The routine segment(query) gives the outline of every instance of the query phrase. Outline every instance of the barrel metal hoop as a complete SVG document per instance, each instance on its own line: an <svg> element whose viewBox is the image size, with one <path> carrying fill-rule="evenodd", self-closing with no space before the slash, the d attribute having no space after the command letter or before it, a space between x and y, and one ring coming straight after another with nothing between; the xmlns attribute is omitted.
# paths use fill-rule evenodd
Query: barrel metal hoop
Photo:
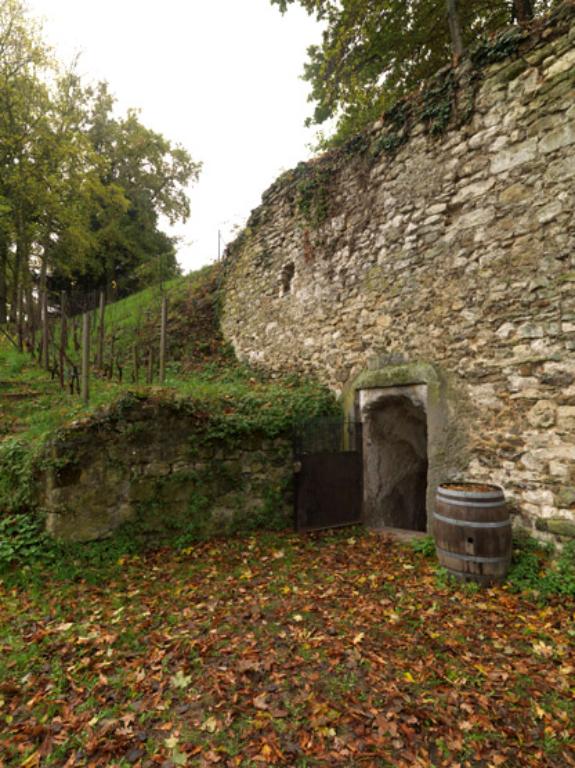
<svg viewBox="0 0 575 768"><path fill-rule="evenodd" d="M437 500L442 502L449 506L460 506L480 508L491 508L502 507L506 504L503 499L497 502L484 502L469 500L464 500L460 501L450 498L448 499L438 494Z"/></svg>
<svg viewBox="0 0 575 768"><path fill-rule="evenodd" d="M468 555L451 552L440 547L437 547L437 552L449 557L451 557L468 562L483 563L494 563L508 562L510 558L508 556L500 557L485 557Z"/></svg>
<svg viewBox="0 0 575 768"><path fill-rule="evenodd" d="M502 528L511 526L511 522L510 520L491 522L468 521L449 518L434 511L433 517L438 520L445 523L457 526L464 527L491 529Z"/></svg>
<svg viewBox="0 0 575 768"><path fill-rule="evenodd" d="M469 491L453 490L439 486L437 489L438 494L442 494L450 499L456 499L483 498L490 501L496 499L504 500L504 495L503 491L495 486L491 487L494 489L487 491Z"/></svg>
<svg viewBox="0 0 575 768"><path fill-rule="evenodd" d="M472 573L468 572L460 571L450 568L443 566L448 573L454 577L459 580L465 579L474 580L484 578L490 581L496 581L501 577L495 574ZM481 581L478 583L486 583Z"/></svg>

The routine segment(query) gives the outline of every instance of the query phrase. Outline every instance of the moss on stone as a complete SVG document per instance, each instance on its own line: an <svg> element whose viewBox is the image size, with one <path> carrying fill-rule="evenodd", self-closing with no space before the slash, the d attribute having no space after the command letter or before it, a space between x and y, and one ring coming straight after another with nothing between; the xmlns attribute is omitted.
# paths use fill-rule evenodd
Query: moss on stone
<svg viewBox="0 0 575 768"><path fill-rule="evenodd" d="M575 522L559 518L552 518L545 521L546 525L545 530L556 535L569 538L575 538Z"/></svg>

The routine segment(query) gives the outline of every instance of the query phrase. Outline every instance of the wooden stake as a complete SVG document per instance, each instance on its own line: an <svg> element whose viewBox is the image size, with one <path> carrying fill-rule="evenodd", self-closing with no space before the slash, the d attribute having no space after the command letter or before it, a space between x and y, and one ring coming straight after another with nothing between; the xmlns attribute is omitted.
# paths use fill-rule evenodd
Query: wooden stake
<svg viewBox="0 0 575 768"><path fill-rule="evenodd" d="M36 308L32 288L28 287L26 294L26 304L27 326L27 344L29 352L30 352L34 358L35 353L35 343L36 321Z"/></svg>
<svg viewBox="0 0 575 768"><path fill-rule="evenodd" d="M139 366L138 345L134 343L133 348L133 382L137 385L139 382Z"/></svg>
<svg viewBox="0 0 575 768"><path fill-rule="evenodd" d="M98 369L102 369L104 364L104 345L105 323L105 308L106 304L104 291L101 291L99 297L99 317L98 340L96 362L96 366Z"/></svg>
<svg viewBox="0 0 575 768"><path fill-rule="evenodd" d="M41 361L45 368L48 370L50 366L49 353L49 342L48 319L48 309L47 292L43 290L41 300L41 310L42 332L42 350Z"/></svg>
<svg viewBox="0 0 575 768"><path fill-rule="evenodd" d="M160 337L160 349L159 372L159 380L160 384L163 384L165 379L166 345L167 321L167 298L165 295L162 299L161 314Z"/></svg>
<svg viewBox="0 0 575 768"><path fill-rule="evenodd" d="M81 395L82 399L85 404L89 404L89 374L90 356L90 313L86 311L83 315L82 336L82 357L81 380Z"/></svg>
<svg viewBox="0 0 575 768"><path fill-rule="evenodd" d="M153 347L150 346L148 353L148 357L147 364L148 362L147 379L147 383L152 385L153 381L154 355Z"/></svg>
<svg viewBox="0 0 575 768"><path fill-rule="evenodd" d="M61 295L60 331L60 339L59 362L60 383L62 390L65 386L65 352L67 345L67 333L66 300L66 292L62 290Z"/></svg>

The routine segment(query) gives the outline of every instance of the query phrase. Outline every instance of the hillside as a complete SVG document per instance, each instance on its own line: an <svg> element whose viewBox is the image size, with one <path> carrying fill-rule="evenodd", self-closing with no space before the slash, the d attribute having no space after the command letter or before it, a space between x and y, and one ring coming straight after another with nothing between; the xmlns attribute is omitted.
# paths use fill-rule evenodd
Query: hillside
<svg viewBox="0 0 575 768"><path fill-rule="evenodd" d="M136 402L161 414L177 409L194 414L192 426L197 446L217 440L249 439L250 435L275 438L279 434L290 435L296 425L322 414L332 412L337 405L327 389L315 383L292 377L270 379L238 363L222 339L217 313L218 270L208 268L172 282L162 287L169 300L167 372L164 385L145 384L145 370L137 382L132 362L135 345L144 357L147 350L158 347L158 310L162 292L156 288L151 288L108 307L106 311L106 365L90 379L90 404L85 406L77 393L61 388L58 377L38 367L29 355L19 352L4 339L0 345L0 512L18 512L36 507L36 477L46 463L45 446L70 430L94 427L114 421L120 430L130 427L125 415ZM162 415L152 424L146 442L152 447L162 439ZM72 322L67 353L72 361L79 361L80 350L76 346Z"/></svg>
<svg viewBox="0 0 575 768"><path fill-rule="evenodd" d="M4 337L0 342L0 390L2 397L0 413L0 440L17 435L33 439L41 436L65 420L91 411L114 398L125 388L134 385L133 350L137 345L143 363L146 350L158 347L159 327L158 319L162 294L168 296L168 386L185 386L187 372L210 369L215 375L218 369L235 369L235 362L220 333L216 310L218 277L218 268L208 267L158 287L154 286L108 306L106 310L105 368L92 377L90 407L86 409L75 395L61 389L54 375L41 369L28 354L19 353ZM70 319L66 354L77 366L80 362L80 316ZM92 323L92 351L94 351L97 328L97 318L94 312ZM57 339L60 332L58 323L53 332ZM114 371L110 366L112 353L114 360Z"/></svg>

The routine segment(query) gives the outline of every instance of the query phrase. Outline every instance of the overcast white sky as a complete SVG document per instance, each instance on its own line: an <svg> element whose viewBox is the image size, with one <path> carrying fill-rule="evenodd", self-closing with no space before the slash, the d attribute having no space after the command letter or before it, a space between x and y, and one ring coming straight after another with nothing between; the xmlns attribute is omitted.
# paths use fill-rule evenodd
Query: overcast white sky
<svg viewBox="0 0 575 768"><path fill-rule="evenodd" d="M107 79L121 111L133 106L141 109L143 124L184 145L195 159L204 163L200 180L191 190L192 215L186 225L176 227L174 233L182 236L178 259L187 272L213 260L217 253L217 233L220 228L226 242L234 225L243 224L252 208L258 206L262 193L280 173L310 155L307 145L314 140L314 131L302 126L312 107L307 101L308 85L300 80L307 47L321 38L320 26L297 6L283 16L266 0L66 0L27 0L32 15L44 18L45 38L53 45L59 58L68 63L75 53L81 52L79 69L87 81Z"/></svg>

